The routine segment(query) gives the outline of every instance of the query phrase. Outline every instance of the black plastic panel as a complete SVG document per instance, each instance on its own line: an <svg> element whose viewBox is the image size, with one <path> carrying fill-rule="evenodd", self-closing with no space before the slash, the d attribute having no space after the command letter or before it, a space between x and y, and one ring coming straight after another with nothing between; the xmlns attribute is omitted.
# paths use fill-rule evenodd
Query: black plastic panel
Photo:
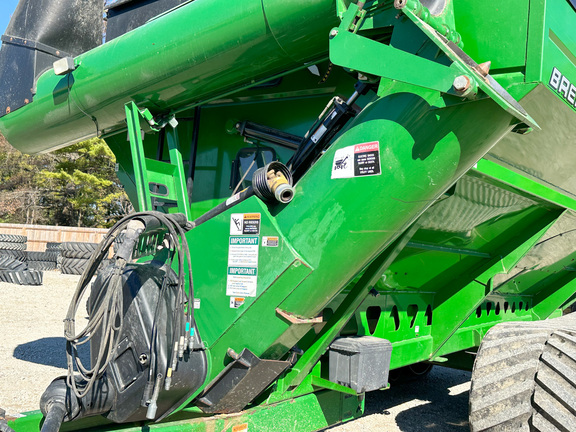
<svg viewBox="0 0 576 432"><path fill-rule="evenodd" d="M101 44L103 29L103 0L20 0L2 39L3 43L0 52L0 117L14 111L32 101L34 96L36 79L43 73L51 68L54 62L63 56L76 56Z"/></svg>
<svg viewBox="0 0 576 432"><path fill-rule="evenodd" d="M119 0L109 6L108 15L108 20L106 34L106 40L109 41L118 37L145 24L150 19L173 8L190 1L191 0Z"/></svg>

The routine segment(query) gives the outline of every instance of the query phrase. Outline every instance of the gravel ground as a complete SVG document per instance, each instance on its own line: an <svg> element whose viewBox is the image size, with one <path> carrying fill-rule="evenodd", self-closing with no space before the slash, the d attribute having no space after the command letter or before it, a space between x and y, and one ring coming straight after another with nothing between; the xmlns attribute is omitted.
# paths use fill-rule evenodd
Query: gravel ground
<svg viewBox="0 0 576 432"><path fill-rule="evenodd" d="M0 406L10 415L37 409L40 397L44 390L55 377L65 374L66 365L65 348L65 340L63 334L63 321L79 278L75 275L64 275L57 271L45 271L42 286L22 286L0 282L0 333L2 340L0 347Z"/></svg>
<svg viewBox="0 0 576 432"><path fill-rule="evenodd" d="M468 395L470 387L470 372L456 370L435 366L427 377L417 381L395 385L388 390L367 393L366 398L365 414L362 418L325 430L332 432L370 432L374 431L391 432L464 432L470 430L468 422Z"/></svg>
<svg viewBox="0 0 576 432"><path fill-rule="evenodd" d="M2 341L0 348L0 407L6 410L8 415L38 409L38 402L43 391L55 377L65 374L66 363L65 354L65 341L63 335L63 319L80 276L62 275L57 271L44 272L44 284L40 286L19 286L0 282L0 334ZM435 367L427 378L417 382L398 384L386 391L368 393L366 399L366 412L364 418L325 430L332 432L384 431L389 432L453 432L469 430L467 418L470 373ZM80 310L77 321L85 317L85 310Z"/></svg>

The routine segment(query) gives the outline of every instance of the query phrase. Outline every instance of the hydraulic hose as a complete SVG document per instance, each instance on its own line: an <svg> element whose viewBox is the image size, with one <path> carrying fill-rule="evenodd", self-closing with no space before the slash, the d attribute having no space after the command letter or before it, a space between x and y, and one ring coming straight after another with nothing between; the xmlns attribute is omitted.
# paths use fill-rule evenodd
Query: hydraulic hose
<svg viewBox="0 0 576 432"><path fill-rule="evenodd" d="M0 410L0 432L14 432L14 430L8 426L7 421L5 417L5 410L1 409Z"/></svg>
<svg viewBox="0 0 576 432"><path fill-rule="evenodd" d="M47 413L43 424L40 432L58 432L67 413L67 409L63 403L53 403L50 407Z"/></svg>
<svg viewBox="0 0 576 432"><path fill-rule="evenodd" d="M0 423L0 432L15 432L14 430L7 425L7 423Z"/></svg>
<svg viewBox="0 0 576 432"><path fill-rule="evenodd" d="M254 191L253 187L248 187L248 188L238 193L230 198L224 202L218 205L201 216L192 222L195 228L196 227L218 215L241 202L249 198L254 195Z"/></svg>
<svg viewBox="0 0 576 432"><path fill-rule="evenodd" d="M69 308L66 322L68 375L54 381L42 396L41 408L46 417L45 431L57 431L63 420L68 421L88 415L101 414L110 410L114 405L114 386L110 387L107 395L102 395L99 389L95 390L95 383L105 381L104 374L115 354L119 338L123 333L124 306L122 294L124 267L132 261L133 253L142 235L147 233L153 235L166 231L161 238L168 242L169 256L166 263L167 268L172 268L175 258L178 263L177 280L164 280L152 323L150 372L151 376L146 385L141 404L149 407L148 417L155 417L158 408L157 401L162 387L165 371L172 365L160 365L156 360L157 354L174 346L179 360L183 360L185 349L195 350L194 299L190 251L184 233L193 227L183 214L170 215L157 212L142 212L129 215L116 224L98 247L80 281ZM114 263L101 276L101 286L93 304L89 321L84 329L76 333L74 319L83 294L100 262L106 255L119 232L123 232L124 240L112 259ZM161 302L168 290L173 292L174 300L172 304L174 325L172 331L168 332L165 322L159 321ZM78 346L90 342L93 337L99 337L97 355L93 357L90 368L84 367L78 354ZM172 335L173 340L167 340L167 346L159 345L157 334ZM188 292L185 283L185 266L187 262ZM171 379L174 366L168 372Z"/></svg>

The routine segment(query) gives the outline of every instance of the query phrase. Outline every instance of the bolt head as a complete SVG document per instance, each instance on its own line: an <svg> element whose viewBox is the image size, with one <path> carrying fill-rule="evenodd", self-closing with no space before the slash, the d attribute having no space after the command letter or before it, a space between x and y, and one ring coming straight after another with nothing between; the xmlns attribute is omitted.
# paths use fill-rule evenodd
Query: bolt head
<svg viewBox="0 0 576 432"><path fill-rule="evenodd" d="M453 84L454 89L459 92L464 92L470 88L470 80L467 76L463 75L462 75L455 78Z"/></svg>
<svg viewBox="0 0 576 432"><path fill-rule="evenodd" d="M332 37L332 38L338 35L338 29L332 29L330 32L330 37Z"/></svg>

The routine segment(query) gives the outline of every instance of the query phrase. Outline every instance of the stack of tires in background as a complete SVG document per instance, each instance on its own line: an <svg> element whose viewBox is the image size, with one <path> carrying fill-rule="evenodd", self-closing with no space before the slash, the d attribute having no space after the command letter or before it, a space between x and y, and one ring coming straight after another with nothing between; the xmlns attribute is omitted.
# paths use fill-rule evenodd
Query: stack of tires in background
<svg viewBox="0 0 576 432"><path fill-rule="evenodd" d="M27 251L27 237L19 235L0 234L0 281L24 285L42 285L43 271L48 271L58 269L64 274L81 275L86 268L90 258L97 248L98 243L77 242L47 243L45 252Z"/></svg>
<svg viewBox="0 0 576 432"><path fill-rule="evenodd" d="M83 273L88 263L90 258L95 251L98 245L97 243L75 242L65 242L60 245L60 252L61 258L60 269L62 274L70 274L79 275Z"/></svg>
<svg viewBox="0 0 576 432"><path fill-rule="evenodd" d="M42 285L43 271L32 267L28 265L28 254L31 253L26 251L26 247L27 237L19 235L0 234L0 281L22 285Z"/></svg>
<svg viewBox="0 0 576 432"><path fill-rule="evenodd" d="M29 268L31 269L43 271L54 270L57 268L57 261L59 253L58 243L48 243L47 247L45 252L35 252L31 251L27 252L27 259Z"/></svg>

